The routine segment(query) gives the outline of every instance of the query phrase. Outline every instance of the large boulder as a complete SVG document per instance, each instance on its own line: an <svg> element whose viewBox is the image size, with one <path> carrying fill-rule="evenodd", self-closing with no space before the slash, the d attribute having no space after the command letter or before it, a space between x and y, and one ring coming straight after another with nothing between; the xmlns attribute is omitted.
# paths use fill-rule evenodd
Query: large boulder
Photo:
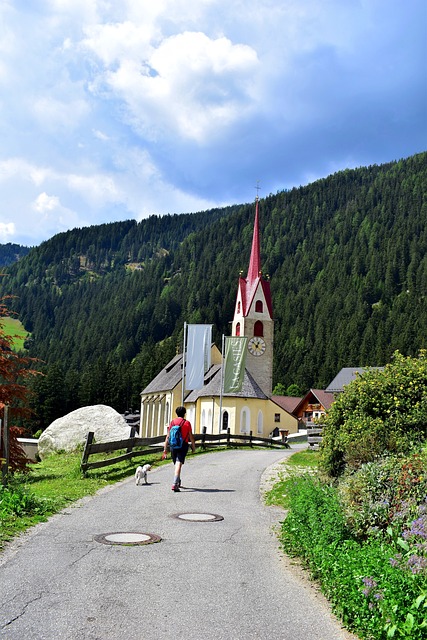
<svg viewBox="0 0 427 640"><path fill-rule="evenodd" d="M38 444L38 452L41 459L57 451L64 451L69 452L74 451L85 442L89 431L95 432L95 442L103 442L120 440L130 438L130 428L123 417L112 408L104 405L95 405L78 409L55 421L41 434Z"/></svg>

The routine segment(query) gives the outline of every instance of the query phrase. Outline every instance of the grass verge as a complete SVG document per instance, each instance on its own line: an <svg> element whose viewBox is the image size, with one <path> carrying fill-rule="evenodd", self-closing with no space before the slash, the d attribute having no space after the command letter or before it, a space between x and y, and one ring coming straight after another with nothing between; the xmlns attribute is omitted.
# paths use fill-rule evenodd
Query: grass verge
<svg viewBox="0 0 427 640"><path fill-rule="evenodd" d="M300 473L313 471L318 468L319 452L315 450L304 450L299 452L294 453L281 464L283 470L278 472L278 480L270 490L264 495L265 504L269 506L279 506L286 509L288 505L286 486L286 481L289 476Z"/></svg>

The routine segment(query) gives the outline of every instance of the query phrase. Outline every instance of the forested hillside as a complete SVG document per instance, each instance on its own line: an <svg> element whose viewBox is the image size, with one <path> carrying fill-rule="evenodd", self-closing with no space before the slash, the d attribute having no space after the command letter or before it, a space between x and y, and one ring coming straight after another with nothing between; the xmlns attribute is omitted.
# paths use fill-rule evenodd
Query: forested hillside
<svg viewBox="0 0 427 640"><path fill-rule="evenodd" d="M0 244L0 267L10 265L29 253L30 249L31 248L11 243L5 244Z"/></svg>
<svg viewBox="0 0 427 640"><path fill-rule="evenodd" d="M44 427L53 419L81 405L104 402L120 410L137 406L140 391L181 345L183 322L213 322L215 338L220 345L221 333L229 334L240 270L247 272L253 228L254 206L250 204L186 215L176 215L102 225L60 234L30 251L28 255L8 268L9 275L1 281L2 292L16 295L13 306L32 338L28 346L30 355L43 358L46 376L37 380L35 403L39 424ZM302 389L325 387L343 366L384 365L396 349L409 356L427 346L427 153L384 165L343 171L307 186L269 196L260 200L261 250L264 273L270 274L275 318L275 383L297 383Z"/></svg>

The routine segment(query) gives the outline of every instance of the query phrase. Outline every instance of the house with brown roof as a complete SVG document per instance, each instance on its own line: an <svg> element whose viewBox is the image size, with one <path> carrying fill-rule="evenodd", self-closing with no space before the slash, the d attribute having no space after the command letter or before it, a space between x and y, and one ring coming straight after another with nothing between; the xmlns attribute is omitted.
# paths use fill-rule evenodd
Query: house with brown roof
<svg viewBox="0 0 427 640"><path fill-rule="evenodd" d="M310 389L303 398L301 398L295 407L293 413L297 418L301 427L311 426L318 420L327 413L334 400L334 394L323 390L314 389Z"/></svg>

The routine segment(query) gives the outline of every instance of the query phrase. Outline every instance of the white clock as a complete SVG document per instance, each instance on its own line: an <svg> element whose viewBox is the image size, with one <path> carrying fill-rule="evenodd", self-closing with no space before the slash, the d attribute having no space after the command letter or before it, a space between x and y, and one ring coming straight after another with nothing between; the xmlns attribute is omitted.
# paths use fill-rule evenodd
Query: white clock
<svg viewBox="0 0 427 640"><path fill-rule="evenodd" d="M264 354L266 347L265 341L260 337L254 337L249 340L248 347L250 353L255 356L260 356Z"/></svg>

